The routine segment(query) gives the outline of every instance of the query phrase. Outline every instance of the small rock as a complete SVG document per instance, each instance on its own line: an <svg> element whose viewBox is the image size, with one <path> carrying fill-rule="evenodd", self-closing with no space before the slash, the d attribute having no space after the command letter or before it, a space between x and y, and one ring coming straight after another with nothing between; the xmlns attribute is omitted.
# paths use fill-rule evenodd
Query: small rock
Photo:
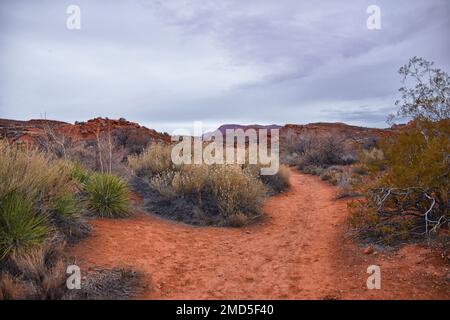
<svg viewBox="0 0 450 320"><path fill-rule="evenodd" d="M367 254L371 254L375 251L374 250L372 246L368 246L368 247L364 249L363 253L369 255Z"/></svg>

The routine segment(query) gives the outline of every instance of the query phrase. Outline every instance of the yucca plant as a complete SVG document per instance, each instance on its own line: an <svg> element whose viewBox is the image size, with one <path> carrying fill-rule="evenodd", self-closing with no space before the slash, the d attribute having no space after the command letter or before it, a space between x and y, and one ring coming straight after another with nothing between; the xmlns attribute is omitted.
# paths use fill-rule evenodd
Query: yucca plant
<svg viewBox="0 0 450 320"><path fill-rule="evenodd" d="M48 223L47 217L43 214L36 212L33 202L27 195L14 192L0 199L0 260L17 251L27 250L31 248L42 244L51 232L51 228Z"/></svg>
<svg viewBox="0 0 450 320"><path fill-rule="evenodd" d="M109 174L104 174L96 173L90 178L86 184L85 189L88 195L87 204L89 210L95 215L102 217L112 218L129 216L131 208L130 202L128 185L124 180L116 176Z"/></svg>

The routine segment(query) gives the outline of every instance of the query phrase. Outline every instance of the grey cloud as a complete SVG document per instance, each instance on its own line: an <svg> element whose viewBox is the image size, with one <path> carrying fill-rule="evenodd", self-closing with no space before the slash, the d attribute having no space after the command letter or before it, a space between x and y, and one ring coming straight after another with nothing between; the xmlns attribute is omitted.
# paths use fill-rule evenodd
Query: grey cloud
<svg viewBox="0 0 450 320"><path fill-rule="evenodd" d="M447 32L450 28L450 2L445 0L377 1L382 13L382 30L369 32L365 25L367 14L365 10L373 1L302 1L294 0L272 1L268 0L250 1L227 0L211 1L130 0L126 1L87 0L67 1L19 1L8 0L0 2L0 117L28 119L46 113L47 117L70 121L81 120L96 116L125 117L165 131L194 120L202 120L212 125L228 122L239 123L302 123L314 121L343 121L370 126L384 126L384 118L392 109L400 83L396 70L412 56L418 55L434 61L443 69L450 70L449 43ZM69 32L65 27L66 6L77 3L82 9L82 30Z"/></svg>

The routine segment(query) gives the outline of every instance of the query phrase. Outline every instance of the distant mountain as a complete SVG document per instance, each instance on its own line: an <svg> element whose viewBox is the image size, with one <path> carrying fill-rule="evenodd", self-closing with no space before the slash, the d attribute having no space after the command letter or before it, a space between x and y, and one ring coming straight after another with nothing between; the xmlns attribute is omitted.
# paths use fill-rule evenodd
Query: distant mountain
<svg viewBox="0 0 450 320"><path fill-rule="evenodd" d="M254 124L250 125L230 124L224 124L226 125L222 125L217 129L213 132L208 132L204 134L203 133L203 138L206 139L210 137L215 131L219 131L224 135L226 134L226 130L229 129L238 130L236 129L241 129L245 131L248 129L253 129L257 131L261 129L267 129L268 131L269 136L270 134L270 130L273 129L280 129L283 127L282 126L274 124L270 125L262 125Z"/></svg>

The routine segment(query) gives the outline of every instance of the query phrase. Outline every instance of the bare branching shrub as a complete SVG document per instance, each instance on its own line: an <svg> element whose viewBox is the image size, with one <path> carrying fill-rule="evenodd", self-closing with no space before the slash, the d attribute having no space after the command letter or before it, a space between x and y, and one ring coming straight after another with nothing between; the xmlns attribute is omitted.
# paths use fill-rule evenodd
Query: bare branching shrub
<svg viewBox="0 0 450 320"><path fill-rule="evenodd" d="M295 164L298 168L302 170L314 167L318 167L325 168L332 165L341 165L353 163L356 159L352 152L348 152L343 139L331 134L325 135L319 135L306 132L299 135L289 134L289 132L283 137L285 145L285 160L290 164Z"/></svg>

